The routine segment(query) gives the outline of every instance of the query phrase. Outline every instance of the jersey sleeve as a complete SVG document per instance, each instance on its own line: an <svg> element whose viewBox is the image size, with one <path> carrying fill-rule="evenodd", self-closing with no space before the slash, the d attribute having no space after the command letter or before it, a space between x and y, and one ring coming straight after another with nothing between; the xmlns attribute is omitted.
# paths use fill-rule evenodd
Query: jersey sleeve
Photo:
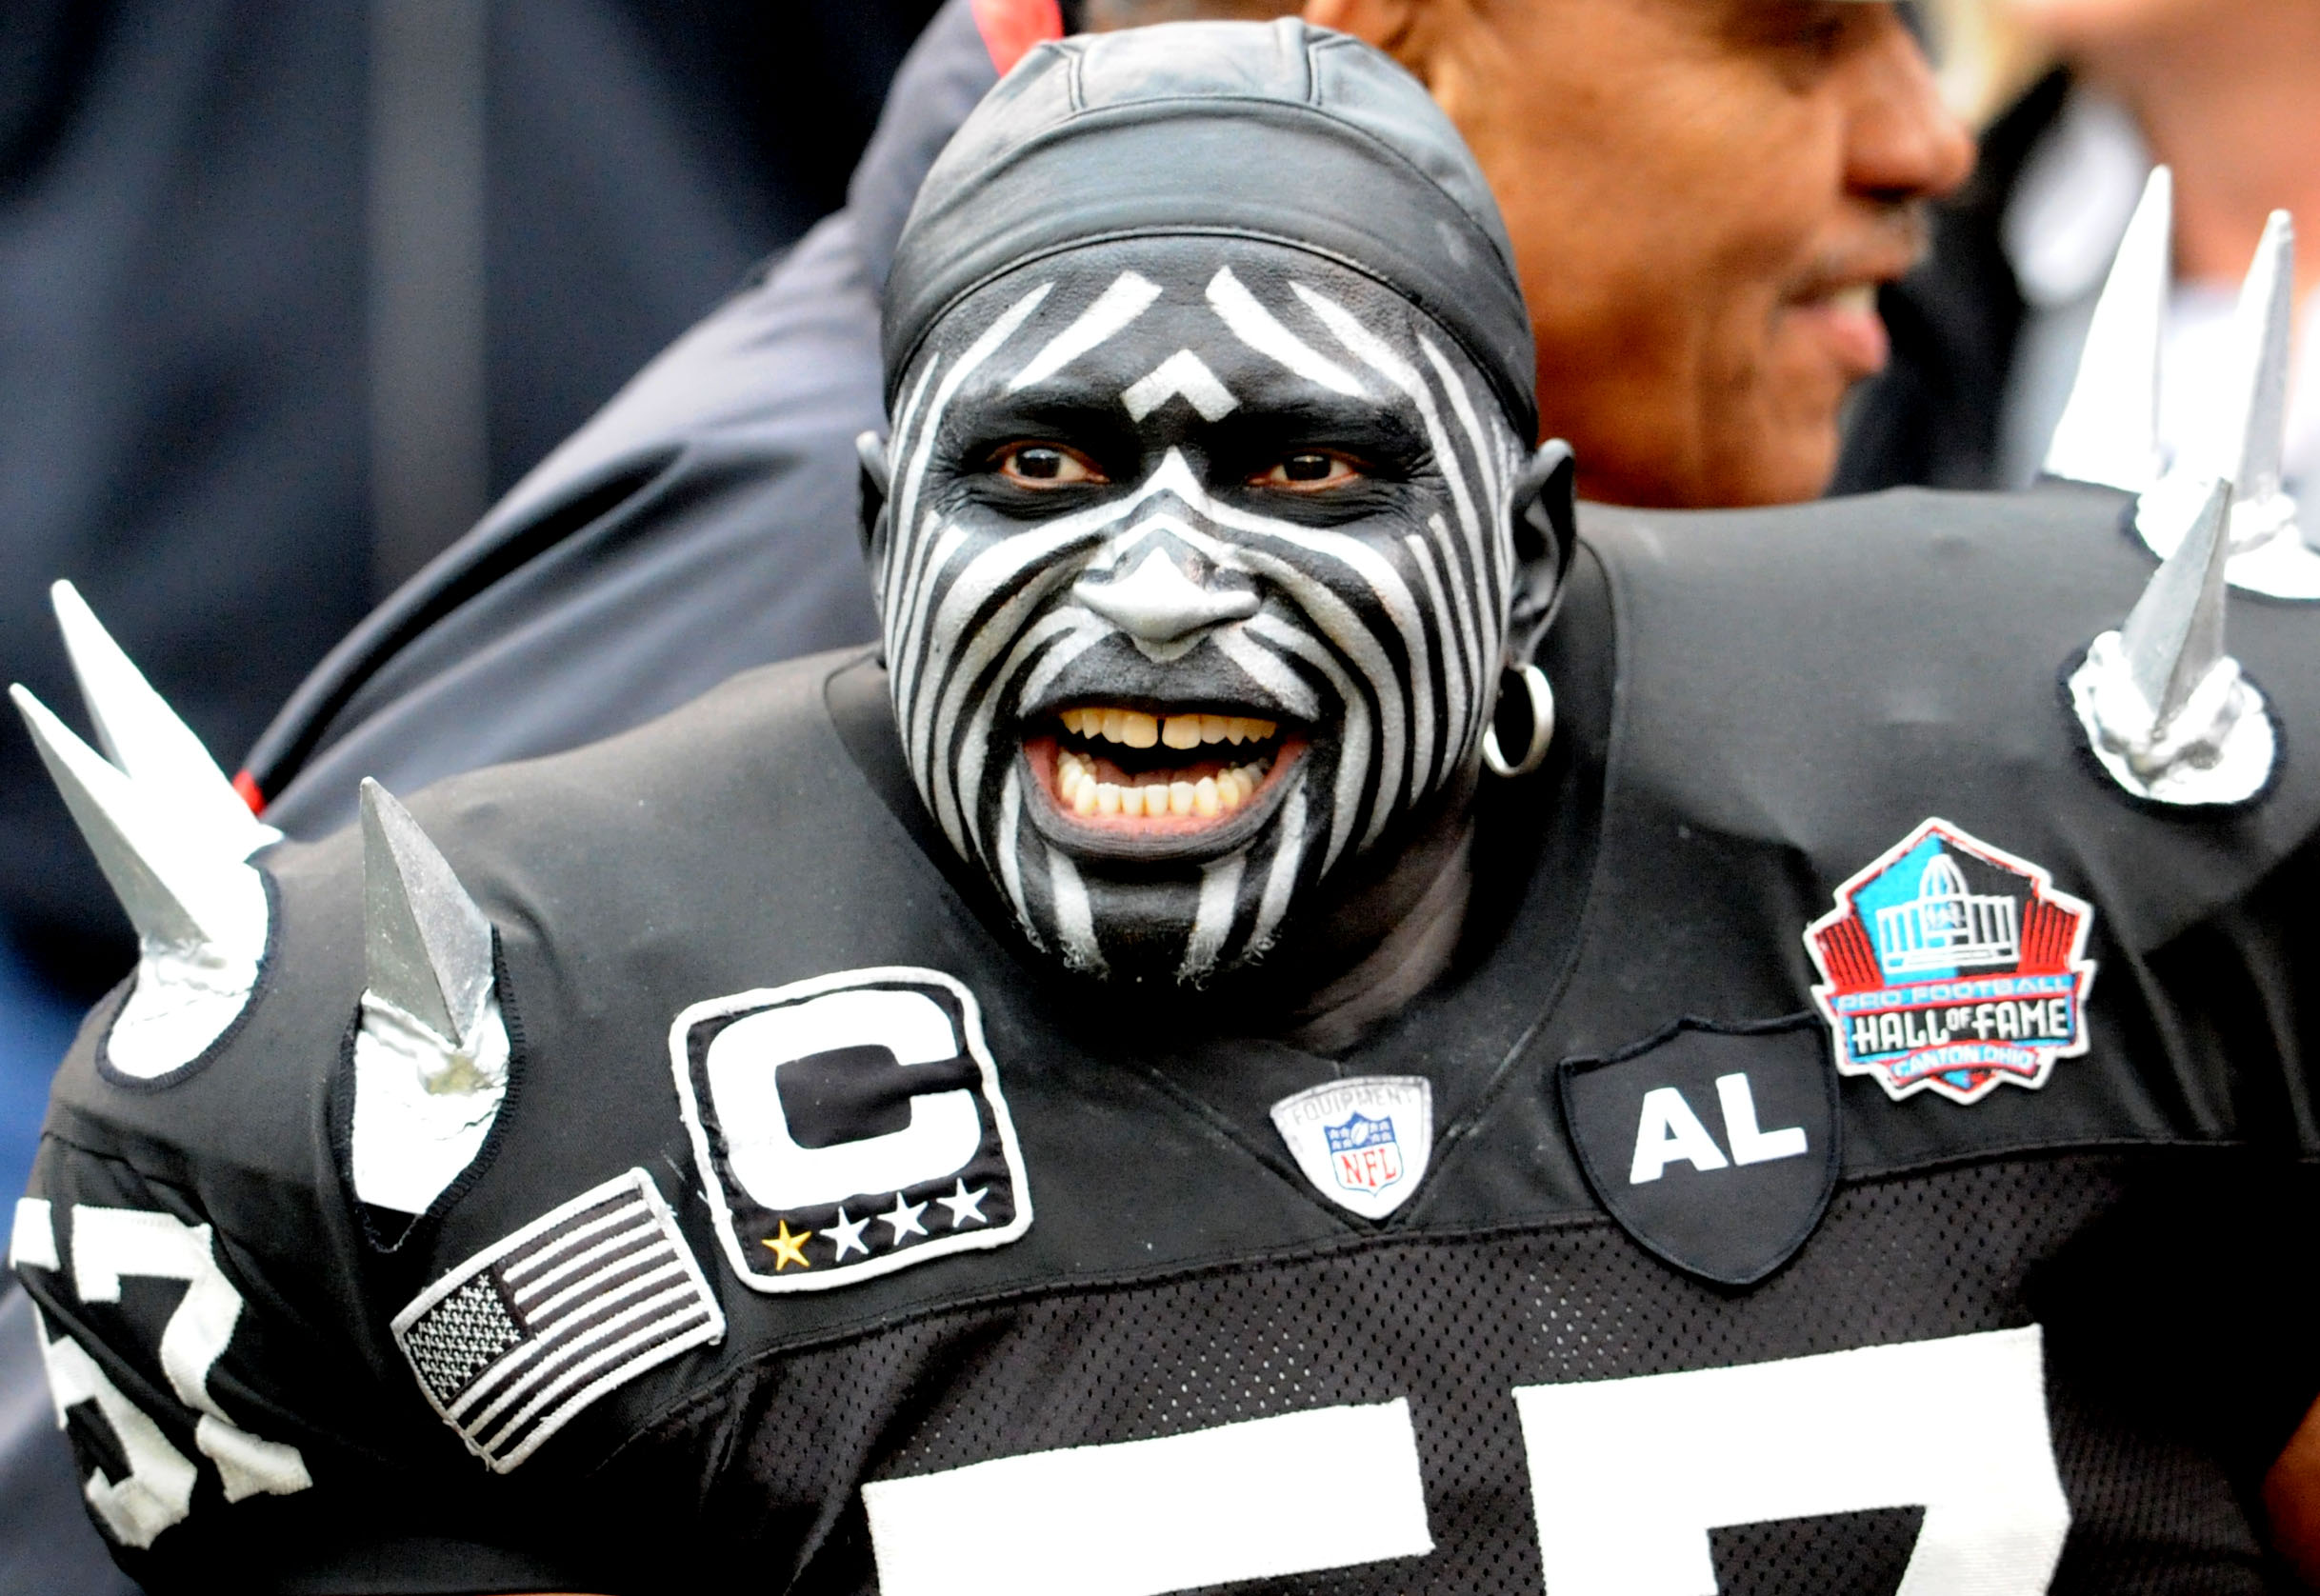
<svg viewBox="0 0 2320 1596"><path fill-rule="evenodd" d="M428 1447L405 1443L409 1416L362 1335L357 1280L329 1267L329 1227L285 1205L272 1208L282 1229L250 1246L213 1211L235 1204L204 1200L203 1182L167 1180L126 1158L78 1146L52 1132L44 1138L30 1193L16 1202L10 1258L33 1301L40 1351L59 1425L68 1432L89 1512L118 1564L147 1588L378 1592L572 1587L576 1571L518 1548L517 1516L429 1488ZM286 1279L281 1264L303 1253L316 1265Z"/></svg>

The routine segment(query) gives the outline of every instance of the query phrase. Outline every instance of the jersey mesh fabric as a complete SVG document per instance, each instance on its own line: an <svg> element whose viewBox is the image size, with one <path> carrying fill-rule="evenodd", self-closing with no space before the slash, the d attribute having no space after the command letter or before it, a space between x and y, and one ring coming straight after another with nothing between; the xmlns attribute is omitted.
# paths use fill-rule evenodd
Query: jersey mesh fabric
<svg viewBox="0 0 2320 1596"><path fill-rule="evenodd" d="M697 1521L681 1545L730 1548L710 1566L639 1571L639 1585L753 1571L795 1591L875 1589L857 1479L911 1475L1054 1447L1168 1435L1331 1404L1411 1400L1436 1550L1427 1557L1231 1588L1355 1593L1417 1590L1538 1595L1542 1581L1513 1387L1733 1365L2020 1326L2036 1320L2046 1279L2090 1268L2073 1239L2124 1202L2171 1200L2149 1159L2082 1156L2018 1160L1882 1181L1841 1190L1813 1244L1784 1272L1748 1292L1729 1293L1676 1274L1601 1224L1452 1238L1379 1236L1325 1256L1244 1264L1155 1284L1074 1290L929 1316L756 1366L631 1443L598 1480L671 1525ZM2150 1432L2150 1404L2116 1404L2110 1374L2074 1377L2063 1353L2097 1338L2140 1345L2136 1325L2048 1323L2050 1412L2074 1523L2054 1592L2266 1589L2250 1522L2210 1436ZM1711 1534L1719 1588L1729 1596L1817 1596L1894 1589L1923 1515L1911 1507L1739 1526ZM700 1472L670 1469L670 1451L695 1453ZM2103 1299L2076 1280L2062 1297Z"/></svg>

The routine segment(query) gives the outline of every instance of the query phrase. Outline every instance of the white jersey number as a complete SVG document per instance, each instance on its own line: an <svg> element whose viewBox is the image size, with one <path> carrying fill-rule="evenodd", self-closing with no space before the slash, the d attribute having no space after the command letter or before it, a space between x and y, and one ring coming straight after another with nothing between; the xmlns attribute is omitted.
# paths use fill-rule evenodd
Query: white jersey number
<svg viewBox="0 0 2320 1596"><path fill-rule="evenodd" d="M2033 1596L2048 1589L2070 1519L2048 1429L2040 1331L2034 1327L1857 1349L1744 1367L1516 1389L1549 1596L1714 1596L1708 1532L1711 1527L1885 1507L1923 1506L1926 1516L1897 1596Z"/></svg>
<svg viewBox="0 0 2320 1596"><path fill-rule="evenodd" d="M262 1493L291 1494L312 1485L298 1448L260 1438L231 1422L208 1389L209 1374L230 1342L244 1301L215 1260L212 1228L154 1211L76 1205L71 1209L71 1265L75 1295L85 1304L118 1302L124 1277L147 1277L186 1282L185 1294L164 1327L158 1350L163 1373L192 1419L196 1448L214 1463L229 1502ZM71 1406L92 1401L110 1425L130 1466L129 1476L115 1482L93 1470L83 1487L93 1509L122 1544L141 1547L188 1515L196 1469L155 1422L122 1392L87 1350L69 1338L50 1339L43 1320L42 1349L60 1428ZM14 1266L63 1269L50 1202L27 1197L17 1204L10 1253Z"/></svg>
<svg viewBox="0 0 2320 1596"><path fill-rule="evenodd" d="M1548 1596L1714 1596L1709 1529L1727 1526L1895 1506L1924 1506L1926 1517L1900 1588L1902 1596L2034 1596L2048 1587L2070 1520L2048 1435L2040 1333L2032 1327L1701 1371L1514 1389L1528 1457ZM1432 1549L1419 1455L1406 1400L1372 1406L1318 1408L1159 1439L1037 1452L863 1487L883 1596L1151 1596L1218 1584L1425 1556Z"/></svg>

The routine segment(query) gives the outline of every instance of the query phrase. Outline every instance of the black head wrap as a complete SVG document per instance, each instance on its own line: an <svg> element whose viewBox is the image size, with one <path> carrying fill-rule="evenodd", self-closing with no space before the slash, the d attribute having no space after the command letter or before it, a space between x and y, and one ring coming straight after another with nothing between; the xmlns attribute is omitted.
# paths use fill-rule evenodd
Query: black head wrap
<svg viewBox="0 0 2320 1596"><path fill-rule="evenodd" d="M1350 37L1289 19L1269 23L1175 23L1066 40L1036 48L980 103L932 168L907 222L886 291L883 343L889 404L927 331L965 294L1029 261L1084 245L1124 237L1211 233L1276 242L1330 258L1378 280L1428 312L1459 342L1493 388L1521 436L1535 433L1534 352L1510 246L1489 187L1457 131L1421 86L1390 59Z"/></svg>

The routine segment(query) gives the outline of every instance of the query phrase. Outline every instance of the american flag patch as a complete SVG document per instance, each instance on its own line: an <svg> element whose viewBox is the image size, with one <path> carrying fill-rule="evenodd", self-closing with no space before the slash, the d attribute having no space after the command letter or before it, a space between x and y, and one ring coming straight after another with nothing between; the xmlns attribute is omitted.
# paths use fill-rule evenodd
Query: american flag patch
<svg viewBox="0 0 2320 1596"><path fill-rule="evenodd" d="M640 1167L584 1193L460 1266L406 1307L392 1321L393 1332L431 1406L494 1472L510 1471L590 1403L690 1347L722 1339L725 1319L657 1187Z"/></svg>

